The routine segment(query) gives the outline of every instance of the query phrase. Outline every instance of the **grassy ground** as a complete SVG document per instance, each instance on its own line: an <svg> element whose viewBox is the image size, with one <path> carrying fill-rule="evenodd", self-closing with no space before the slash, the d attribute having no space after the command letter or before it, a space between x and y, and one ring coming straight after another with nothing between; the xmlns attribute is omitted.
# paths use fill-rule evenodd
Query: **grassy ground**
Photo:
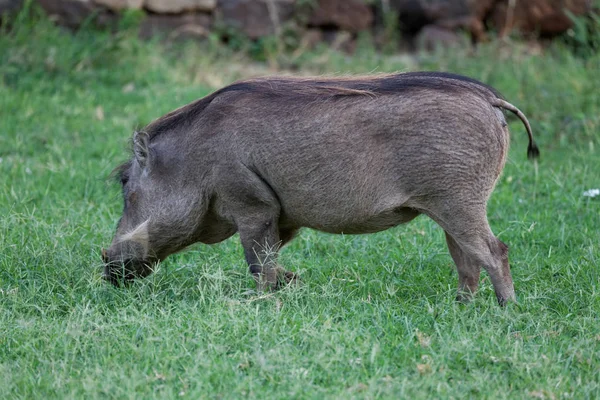
<svg viewBox="0 0 600 400"><path fill-rule="evenodd" d="M455 304L456 275L440 228L425 218L383 233L366 236L333 236L306 230L282 253L282 264L302 275L303 285L272 294L255 293L237 237L216 246L197 246L166 261L155 275L126 289L116 289L101 281L99 249L109 243L122 206L118 186L106 179L113 167L128 157L127 148L131 130L240 76L257 72L224 49L191 46L165 51L157 44L141 43L122 33L115 38L85 31L71 35L42 22L22 21L11 35L0 35L0 377L0 398L464 398L598 398L600 394L600 198L583 197L583 191L600 187L600 58L577 58L556 44L543 55L530 55L523 45L486 45L473 54L459 52L409 59L380 56L363 46L354 58L324 51L301 55L302 72L331 73L434 69L463 73L493 85L529 116L542 151L537 178L532 164L526 160L526 136L520 122L511 119L512 147L508 164L488 207L491 227L509 246L519 306L498 307L487 275L473 304Z"/></svg>

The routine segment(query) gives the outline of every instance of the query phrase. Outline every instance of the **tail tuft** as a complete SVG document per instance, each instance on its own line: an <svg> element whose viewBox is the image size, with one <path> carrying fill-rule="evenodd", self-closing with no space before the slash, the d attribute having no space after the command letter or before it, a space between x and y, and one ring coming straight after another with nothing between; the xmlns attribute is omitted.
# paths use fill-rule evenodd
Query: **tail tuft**
<svg viewBox="0 0 600 400"><path fill-rule="evenodd" d="M527 151L527 155L528 159L535 159L539 157L540 153L539 149L535 143L534 142L530 142Z"/></svg>

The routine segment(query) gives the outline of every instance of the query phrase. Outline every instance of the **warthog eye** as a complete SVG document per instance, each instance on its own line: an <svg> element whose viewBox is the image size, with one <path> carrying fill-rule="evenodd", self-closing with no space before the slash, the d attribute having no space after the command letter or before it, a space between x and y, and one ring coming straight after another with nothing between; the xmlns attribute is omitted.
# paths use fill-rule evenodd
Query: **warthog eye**
<svg viewBox="0 0 600 400"><path fill-rule="evenodd" d="M121 185L124 186L126 185L129 179L129 177L126 173L122 173L124 174L121 174L120 179Z"/></svg>
<svg viewBox="0 0 600 400"><path fill-rule="evenodd" d="M131 161L128 161L118 166L111 172L111 176L113 176L118 179L123 186L126 185L129 179L129 170L131 166Z"/></svg>

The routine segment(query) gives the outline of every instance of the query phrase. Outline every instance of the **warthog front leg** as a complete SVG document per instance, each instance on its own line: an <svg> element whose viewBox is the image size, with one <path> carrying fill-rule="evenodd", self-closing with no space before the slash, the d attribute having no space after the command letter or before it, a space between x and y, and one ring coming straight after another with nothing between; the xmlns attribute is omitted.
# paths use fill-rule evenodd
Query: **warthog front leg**
<svg viewBox="0 0 600 400"><path fill-rule="evenodd" d="M296 274L286 270L277 264L278 251L284 243L280 237L287 241L293 236L293 233L285 231L280 234L275 218L265 217L250 221L238 228L246 259L252 274L257 284L257 289L262 291L279 289L288 284L297 280Z"/></svg>
<svg viewBox="0 0 600 400"><path fill-rule="evenodd" d="M246 260L255 279L259 290L275 290L296 279L295 275L277 265L277 257L279 249L294 236L295 231L294 227L287 227L280 229L279 220L281 209L278 199L269 185L253 171L244 166L235 164L224 170L218 171L220 184L219 200L222 208L226 210L229 217L239 233Z"/></svg>

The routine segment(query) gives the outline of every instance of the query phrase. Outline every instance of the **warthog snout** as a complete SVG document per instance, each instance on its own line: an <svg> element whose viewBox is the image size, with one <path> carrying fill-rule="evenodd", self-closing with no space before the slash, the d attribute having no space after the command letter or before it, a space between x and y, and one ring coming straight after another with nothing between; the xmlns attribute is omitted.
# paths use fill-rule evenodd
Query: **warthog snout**
<svg viewBox="0 0 600 400"><path fill-rule="evenodd" d="M104 279L116 286L129 283L137 278L142 278L150 275L153 271L154 262L151 260L143 260L132 258L128 258L118 254L116 255L112 254L110 250L102 249L101 254L104 265L103 279Z"/></svg>

